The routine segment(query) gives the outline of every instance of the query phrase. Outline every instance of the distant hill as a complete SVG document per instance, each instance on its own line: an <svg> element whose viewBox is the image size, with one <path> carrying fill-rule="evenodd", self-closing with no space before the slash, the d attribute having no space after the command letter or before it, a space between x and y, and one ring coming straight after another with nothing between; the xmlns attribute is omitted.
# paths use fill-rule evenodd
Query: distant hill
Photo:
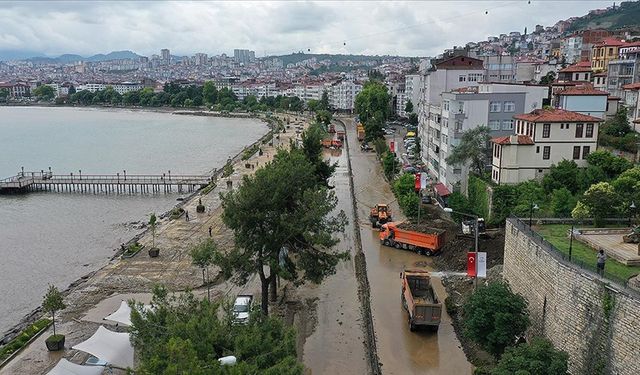
<svg viewBox="0 0 640 375"><path fill-rule="evenodd" d="M141 56L133 52L128 50L124 51L116 51L105 54L97 54L89 57L85 57L74 54L64 54L57 57L47 57L39 56L26 58L31 62L43 64L50 63L70 63L80 61L95 62L124 59L135 59Z"/></svg>
<svg viewBox="0 0 640 375"><path fill-rule="evenodd" d="M7 50L0 50L0 61L18 60L25 59L36 56L42 56L42 54L38 52L32 51Z"/></svg>
<svg viewBox="0 0 640 375"><path fill-rule="evenodd" d="M301 52L287 55L275 56L269 56L272 57L276 57L282 60L285 66L291 63L295 64L295 63L315 57L318 61L323 60L331 60L333 64L342 61L363 61L380 60L386 57L391 57L386 55L384 56L353 55L331 54L308 54Z"/></svg>
<svg viewBox="0 0 640 375"><path fill-rule="evenodd" d="M614 8L611 8L600 14L589 14L578 18L572 23L568 29L569 32L591 29L617 29L627 27L636 27L640 28L640 1L628 1L622 3Z"/></svg>

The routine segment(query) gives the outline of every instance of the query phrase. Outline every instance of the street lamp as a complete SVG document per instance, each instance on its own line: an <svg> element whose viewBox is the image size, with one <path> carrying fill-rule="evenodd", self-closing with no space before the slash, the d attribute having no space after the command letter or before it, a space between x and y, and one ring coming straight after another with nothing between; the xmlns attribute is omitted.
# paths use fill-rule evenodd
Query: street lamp
<svg viewBox="0 0 640 375"><path fill-rule="evenodd" d="M529 224L530 230L532 226L532 219L533 211L539 209L538 205L532 202L531 201L530 207Z"/></svg>
<svg viewBox="0 0 640 375"><path fill-rule="evenodd" d="M632 224L632 216L636 208L635 203L633 200L631 204L629 207L629 224L630 228Z"/></svg>
<svg viewBox="0 0 640 375"><path fill-rule="evenodd" d="M478 226L478 216L471 214L458 212L448 207L444 207L444 211L450 213L454 213L465 216L470 217L474 219L474 247L475 259L474 263L475 271L474 290L477 290L478 279L478 231L479 233Z"/></svg>

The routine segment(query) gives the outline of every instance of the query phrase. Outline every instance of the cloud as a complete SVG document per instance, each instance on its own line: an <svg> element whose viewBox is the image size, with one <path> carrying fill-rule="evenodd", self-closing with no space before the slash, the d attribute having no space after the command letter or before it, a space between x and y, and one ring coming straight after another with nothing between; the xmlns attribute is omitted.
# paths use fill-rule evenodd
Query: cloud
<svg viewBox="0 0 640 375"><path fill-rule="evenodd" d="M608 6L611 1L531 1L511 1L351 1L213 2L130 2L124 1L102 2L0 2L0 50L42 51L46 55L73 53L84 55L127 49L146 55L158 53L161 48L170 48L173 54L190 54L201 52L212 54L231 53L234 48L254 49L258 55L289 53L295 51L366 54L397 54L411 56L433 56L454 45L462 45L469 41L483 40L488 36L534 28L535 24L551 25L561 19L585 14L589 9Z"/></svg>

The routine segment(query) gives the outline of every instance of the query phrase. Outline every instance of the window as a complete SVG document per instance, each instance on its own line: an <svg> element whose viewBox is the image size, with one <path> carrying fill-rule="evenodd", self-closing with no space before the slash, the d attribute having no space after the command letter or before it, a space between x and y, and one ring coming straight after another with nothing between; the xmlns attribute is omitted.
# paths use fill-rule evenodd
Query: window
<svg viewBox="0 0 640 375"><path fill-rule="evenodd" d="M500 130L500 120L490 120L489 122L489 126L491 130Z"/></svg>
<svg viewBox="0 0 640 375"><path fill-rule="evenodd" d="M482 74L484 73L470 73L468 77L468 81L473 82L477 82L482 81L484 75Z"/></svg>
<svg viewBox="0 0 640 375"><path fill-rule="evenodd" d="M448 129L448 119L444 118L442 120L442 125L443 127L447 127Z"/></svg>
<svg viewBox="0 0 640 375"><path fill-rule="evenodd" d="M590 123L586 124L586 134L585 136L589 138L593 137L594 125L593 123Z"/></svg>
<svg viewBox="0 0 640 375"><path fill-rule="evenodd" d="M550 128L551 124L546 123L544 124L543 125L543 130L542 137L545 138L549 138L550 136Z"/></svg>
<svg viewBox="0 0 640 375"><path fill-rule="evenodd" d="M590 152L590 146L583 146L583 151L582 158L583 160L586 159Z"/></svg>
<svg viewBox="0 0 640 375"><path fill-rule="evenodd" d="M564 123L561 123L560 125L560 129L564 129Z"/></svg>
<svg viewBox="0 0 640 375"><path fill-rule="evenodd" d="M443 109L447 111L449 110L449 103L451 102L447 101L443 101Z"/></svg>
<svg viewBox="0 0 640 375"><path fill-rule="evenodd" d="M513 120L502 120L502 130L513 130Z"/></svg>
<svg viewBox="0 0 640 375"><path fill-rule="evenodd" d="M466 75L459 75L459 82L465 82L466 80Z"/></svg>
<svg viewBox="0 0 640 375"><path fill-rule="evenodd" d="M536 153L540 153L540 146L536 146Z"/></svg>
<svg viewBox="0 0 640 375"><path fill-rule="evenodd" d="M578 138L582 138L583 136L583 124L579 123L577 125L576 123L575 137Z"/></svg>
<svg viewBox="0 0 640 375"><path fill-rule="evenodd" d="M511 101L508 101L504 102L504 112L515 112L515 102Z"/></svg>
<svg viewBox="0 0 640 375"><path fill-rule="evenodd" d="M501 102L490 102L490 112L501 112Z"/></svg>
<svg viewBox="0 0 640 375"><path fill-rule="evenodd" d="M580 159L580 146L574 146L573 149L573 160L577 160Z"/></svg>
<svg viewBox="0 0 640 375"><path fill-rule="evenodd" d="M543 149L543 159L545 160L549 160L550 158L550 146L544 146Z"/></svg>
<svg viewBox="0 0 640 375"><path fill-rule="evenodd" d="M463 126L462 122L458 121L456 121L455 126L455 131L458 132L462 131Z"/></svg>

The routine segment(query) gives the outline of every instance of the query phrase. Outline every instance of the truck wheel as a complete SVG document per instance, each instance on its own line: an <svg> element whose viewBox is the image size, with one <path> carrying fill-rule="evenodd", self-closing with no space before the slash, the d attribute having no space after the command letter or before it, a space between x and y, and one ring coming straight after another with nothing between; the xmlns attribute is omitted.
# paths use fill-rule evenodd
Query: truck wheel
<svg viewBox="0 0 640 375"><path fill-rule="evenodd" d="M412 332L416 330L416 326L412 323L410 318L409 317L408 322L410 331Z"/></svg>
<svg viewBox="0 0 640 375"><path fill-rule="evenodd" d="M390 246L390 243L388 239L384 239L386 240L383 240L383 245L388 246Z"/></svg>
<svg viewBox="0 0 640 375"><path fill-rule="evenodd" d="M395 241L394 246L396 249L401 249L402 245L400 243L396 242Z"/></svg>
<svg viewBox="0 0 640 375"><path fill-rule="evenodd" d="M425 253L426 256L432 256L433 254L434 253L430 250L427 250Z"/></svg>

